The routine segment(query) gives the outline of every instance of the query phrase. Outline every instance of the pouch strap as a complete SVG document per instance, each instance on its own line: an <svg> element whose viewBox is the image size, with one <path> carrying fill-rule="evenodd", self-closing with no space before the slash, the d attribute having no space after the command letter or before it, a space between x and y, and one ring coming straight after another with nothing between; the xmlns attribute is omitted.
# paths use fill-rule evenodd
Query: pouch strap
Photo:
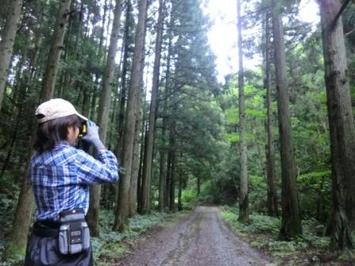
<svg viewBox="0 0 355 266"><path fill-rule="evenodd" d="M60 213L60 215L61 217L74 214L85 214L84 210L80 208L74 208L76 209L69 210L65 210Z"/></svg>
<svg viewBox="0 0 355 266"><path fill-rule="evenodd" d="M66 210L61 212L60 215L60 221L62 224L65 223L76 221L85 221L85 213L83 209L74 209L72 210Z"/></svg>
<svg viewBox="0 0 355 266"><path fill-rule="evenodd" d="M34 223L33 228L33 233L38 236L41 237L48 237L55 238L58 236L59 232L59 224L55 222L42 221L38 221Z"/></svg>

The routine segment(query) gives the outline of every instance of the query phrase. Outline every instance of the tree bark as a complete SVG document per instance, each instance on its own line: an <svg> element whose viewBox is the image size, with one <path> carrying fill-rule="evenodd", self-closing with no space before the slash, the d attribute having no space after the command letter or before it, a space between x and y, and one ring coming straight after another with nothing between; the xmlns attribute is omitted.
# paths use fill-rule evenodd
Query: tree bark
<svg viewBox="0 0 355 266"><path fill-rule="evenodd" d="M282 217L280 233L280 238L283 239L288 240L302 233L301 221L300 217L296 181L296 167L294 158L291 131L289 108L289 100L287 78L286 70L287 70L285 55L285 47L283 33L283 29L280 12L281 12L279 1L273 0L273 8L272 13L273 29L274 47L275 57L276 79L278 109L278 113L280 142L281 167L282 179Z"/></svg>
<svg viewBox="0 0 355 266"><path fill-rule="evenodd" d="M327 94L328 120L329 120L331 151L332 177L332 196L333 202L331 218L331 243L333 247L338 249L351 248L353 245L351 237L351 222L354 222L354 205L355 161L354 152L355 148L354 137L355 135L352 111L350 90L347 75L346 51L344 41L343 24L341 18L334 24L333 22L341 7L341 1L337 0L319 0L320 7L325 73L325 79Z"/></svg>
<svg viewBox="0 0 355 266"><path fill-rule="evenodd" d="M98 123L100 126L100 137L104 144L107 136L108 126L108 122L110 119L110 112L112 92L113 80L114 75L115 71L115 58L117 50L117 43L119 36L120 26L120 22L122 7L122 0L116 0L116 4L114 12L114 17L111 34L106 66L104 75L103 80L103 86L101 95L100 99L98 119ZM88 222L90 226L92 236L99 236L99 216L101 192L101 185L93 185L90 189L90 208L88 214Z"/></svg>
<svg viewBox="0 0 355 266"><path fill-rule="evenodd" d="M138 180L140 179L141 159L143 155L140 149L144 150L143 145L140 145L140 136L141 128L140 130L141 124L143 128L141 132L144 132L144 122L142 117L141 104L141 97L139 97L138 101L136 121L135 128L136 128L135 135L134 144L134 148L132 162L132 172L130 189L130 193L129 202L130 200L129 218L135 215L137 211L138 185ZM142 142L144 138L142 135Z"/></svg>
<svg viewBox="0 0 355 266"><path fill-rule="evenodd" d="M130 66L129 59L131 54L130 51L130 45L132 44L131 37L132 34L129 32L133 31L133 26L134 22L132 19L132 8L131 1L129 0L126 3L126 10L124 32L123 42L124 42L123 60L122 67L121 81L120 102L119 113L117 117L117 124L118 140L116 148L116 154L121 156L121 160L123 161L123 147L124 125L125 113L127 93L128 74L128 70Z"/></svg>
<svg viewBox="0 0 355 266"><path fill-rule="evenodd" d="M166 184L167 180L166 179L167 169L166 164L167 160L167 156L165 151L166 150L162 149L160 151L160 161L159 166L160 164L159 179L159 211L162 212L165 210L166 204L165 198L166 190ZM165 139L165 134L163 138Z"/></svg>
<svg viewBox="0 0 355 266"><path fill-rule="evenodd" d="M182 198L183 183L182 172L180 168L178 170L179 185L178 188L178 211L181 211L183 209ZM180 158L182 158L182 155L180 155Z"/></svg>
<svg viewBox="0 0 355 266"><path fill-rule="evenodd" d="M148 135L146 145L146 150L144 158L143 178L142 189L142 213L149 212L151 207L150 204L150 193L151 187L152 169L153 153L155 130L155 126L157 110L157 102L160 72L160 65L162 45L163 24L164 18L163 12L164 8L164 0L159 0L159 10L158 21L156 26L157 30L156 40L155 47L155 58L154 62L152 84L151 99L149 117L148 131L147 133Z"/></svg>
<svg viewBox="0 0 355 266"><path fill-rule="evenodd" d="M32 193L31 186L28 181L28 177L27 175L23 177L21 189L18 201L13 225L13 229L8 246L8 250L14 254L20 254L25 251L27 241L27 237L32 214L34 198ZM57 25L56 29L61 33L55 31L53 34L53 41L60 35L61 37L61 41L63 42L65 35L65 28L68 21L67 18L68 14L65 8L70 6L70 1L62 1L62 4L59 9L58 18L61 18L61 25ZM50 86L45 85L46 80L43 80L42 88L40 93L41 97L41 101L49 100L53 95L53 91L55 83L55 79L53 79L53 84ZM53 65L54 61L50 54L47 62L46 73L51 71L48 70L52 68L58 69L58 67ZM59 53L55 53L58 57L55 61L57 65L59 63ZM30 140L29 147L34 135L33 131L31 142ZM30 158L30 154L28 154L28 158ZM52 46L55 44L52 42Z"/></svg>
<svg viewBox="0 0 355 266"><path fill-rule="evenodd" d="M26 249L27 239L30 226L34 200L31 186L28 181L27 174L22 179L21 189L15 213L12 232L6 248L6 257L13 257L24 256Z"/></svg>
<svg viewBox="0 0 355 266"><path fill-rule="evenodd" d="M169 136L169 146L168 161L170 165L168 167L169 171L168 172L168 177L169 183L168 181L169 188L168 186L169 194L169 210L174 212L176 208L175 203L175 187L176 167L176 132L175 134L176 128L176 121L171 121ZM177 107L175 103L175 107Z"/></svg>
<svg viewBox="0 0 355 266"><path fill-rule="evenodd" d="M31 187L28 181L27 175L23 174L21 181L21 189L18 201L13 224L13 229L11 233L10 238L7 244L6 251L6 256L11 257L22 256L25 252L26 247L28 230L30 225L33 208L33 196ZM14 129L13 138L11 141L10 150L7 158L3 167L3 171L5 170L6 162L10 160L11 150L15 147L15 143L21 118L25 110L26 89L28 89L27 86L26 81L29 82L24 77L19 74L17 77L17 90L19 90L19 93L17 97L18 110L18 114L16 119L16 123ZM35 62L35 56L30 59L30 66L27 70L30 78L30 70ZM25 61L26 55L26 51L21 61ZM20 68L18 71L21 72ZM4 173L2 172L0 176Z"/></svg>
<svg viewBox="0 0 355 266"><path fill-rule="evenodd" d="M144 48L145 30L147 7L147 0L141 0L139 3L139 10L138 21L135 40L135 45L132 69L132 75L127 104L127 116L124 135L124 156L122 168L125 169L121 177L118 208L114 229L124 230L128 222L129 206L129 194L132 171L132 162L134 146L134 139L136 127L137 105L137 100L140 95L140 89L144 65Z"/></svg>
<svg viewBox="0 0 355 266"><path fill-rule="evenodd" d="M241 9L241 5L240 0L237 0L237 17L238 39L238 46L239 68L238 79L239 101L239 136L240 168L240 184L239 207L239 220L244 223L247 223L249 220L248 195L248 184L247 161L247 150L245 136L245 108L244 85L244 74L243 63L242 32Z"/></svg>
<svg viewBox="0 0 355 266"><path fill-rule="evenodd" d="M272 102L271 79L270 71L271 66L270 57L270 41L269 18L269 14L267 14L265 25L265 48L264 55L265 65L265 69L264 86L267 92L266 102L267 112L266 128L267 134L266 158L267 178L267 200L268 216L279 216L278 209L277 194L275 182L275 167L274 150L272 130L273 119Z"/></svg>
<svg viewBox="0 0 355 266"><path fill-rule="evenodd" d="M165 199L164 199L166 206L167 210L170 209L170 205L171 195L170 197L171 191L171 177L172 161L172 157L170 152L169 151L167 155L166 168L166 181L165 194L164 192Z"/></svg>
<svg viewBox="0 0 355 266"><path fill-rule="evenodd" d="M167 140L167 129L168 119L166 116L168 108L168 96L170 92L170 85L171 65L172 43L172 18L169 23L170 27L168 39L168 50L166 66L165 81L164 100L162 124L162 131L161 131L163 147L160 151L160 161L159 184L159 208L162 213L168 205L167 202L167 189L166 191L167 183L167 171L168 167L167 162L167 150L165 147Z"/></svg>
<svg viewBox="0 0 355 266"><path fill-rule="evenodd" d="M114 75L116 68L115 63L115 59L117 51L117 43L119 38L120 28L120 23L122 8L122 0L116 0L116 4L114 12L114 17L111 34L106 66L104 75L103 80L103 86L101 95L100 100L99 111L98 122L100 126L100 134L101 139L105 140L107 136L109 117L110 117L109 113L110 111L112 95L112 91Z"/></svg>
<svg viewBox="0 0 355 266"><path fill-rule="evenodd" d="M64 49L64 39L70 15L69 8L70 10L71 0L61 0L58 15L56 21L55 29L52 37L51 46L49 51L46 70L43 78L41 94L40 99L42 101L53 98L57 74L60 66L59 62L61 54Z"/></svg>
<svg viewBox="0 0 355 266"><path fill-rule="evenodd" d="M14 44L17 30L17 26L20 20L21 14L22 4L22 0L14 0L10 2L8 16L1 36L0 47L0 109L1 109L3 97L4 96L7 77L9 67Z"/></svg>

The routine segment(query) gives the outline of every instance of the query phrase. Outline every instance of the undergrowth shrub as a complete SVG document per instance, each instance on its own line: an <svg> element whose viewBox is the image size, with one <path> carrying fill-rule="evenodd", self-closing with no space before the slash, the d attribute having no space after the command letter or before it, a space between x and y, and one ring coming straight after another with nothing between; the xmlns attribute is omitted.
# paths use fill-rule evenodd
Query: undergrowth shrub
<svg viewBox="0 0 355 266"><path fill-rule="evenodd" d="M254 213L250 215L250 222L247 224L243 224L238 221L238 208L234 207L225 207L223 209L222 216L225 221L241 236L249 241L252 246L269 252L274 257L278 259L284 259L293 256L297 259L297 253L302 252L306 253L316 249L327 250L330 243L330 238L323 236L325 230L324 225L320 224L316 219L303 220L303 235L297 237L291 241L283 241L279 240L280 218L270 217L265 215Z"/></svg>
<svg viewBox="0 0 355 266"><path fill-rule="evenodd" d="M197 198L197 193L196 189L192 188L190 188L182 191L182 200L183 206L189 208L196 204Z"/></svg>

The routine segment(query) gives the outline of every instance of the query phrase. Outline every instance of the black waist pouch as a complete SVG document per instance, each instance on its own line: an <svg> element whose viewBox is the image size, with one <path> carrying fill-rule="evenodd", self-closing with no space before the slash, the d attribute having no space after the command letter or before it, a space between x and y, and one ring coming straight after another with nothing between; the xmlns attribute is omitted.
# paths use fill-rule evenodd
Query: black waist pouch
<svg viewBox="0 0 355 266"><path fill-rule="evenodd" d="M83 210L79 209L75 209L73 210L63 211L60 215L60 223L58 239L58 244L60 253L64 255L71 254L76 254L81 252L86 251L90 248L90 232L87 224L85 220L85 214Z"/></svg>

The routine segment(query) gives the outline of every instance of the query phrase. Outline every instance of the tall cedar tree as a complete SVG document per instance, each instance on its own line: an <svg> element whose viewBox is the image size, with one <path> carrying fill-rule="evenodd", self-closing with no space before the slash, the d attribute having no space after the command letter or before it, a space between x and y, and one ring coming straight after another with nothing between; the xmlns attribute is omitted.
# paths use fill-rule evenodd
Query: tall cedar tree
<svg viewBox="0 0 355 266"><path fill-rule="evenodd" d="M147 140L145 149L146 151L144 157L143 179L142 186L142 213L150 211L150 195L151 185L152 169L153 153L155 130L155 126L157 111L157 101L159 84L160 70L160 65L162 45L163 26L164 18L165 0L159 0L158 23L157 21L156 30L155 54L152 83L151 99L149 115L148 133Z"/></svg>
<svg viewBox="0 0 355 266"><path fill-rule="evenodd" d="M270 54L271 50L270 41L270 14L271 13L267 12L264 26L265 28L265 37L264 60L264 65L265 69L264 74L264 87L267 91L266 102L267 113L266 126L267 137L266 154L267 181L267 202L268 214L271 216L278 216L278 207L277 194L275 180L275 167L274 150L272 128L273 121L272 100L271 75L271 65Z"/></svg>
<svg viewBox="0 0 355 266"><path fill-rule="evenodd" d="M26 246L28 233L31 220L33 200L32 190L27 176L22 177L22 183L14 220L12 233L7 248L8 252L14 255L24 253ZM63 43L69 18L69 9L71 1L61 1L57 17L55 31L54 30L50 51L54 53L48 56L46 71L46 73L52 73L47 79L43 80L40 101L48 100L53 96L56 79L55 79L58 66L53 65L53 63L59 64L60 52L53 52L56 50L62 50L63 46ZM57 69L54 72L53 69Z"/></svg>
<svg viewBox="0 0 355 266"><path fill-rule="evenodd" d="M325 73L325 79L327 94L328 117L330 130L332 175L332 194L333 202L330 227L331 226L332 246L342 249L352 247L350 224L352 216L352 210L354 203L355 162L354 159L355 154L354 137L355 136L350 94L349 83L347 76L347 72L346 51L344 41L343 24L340 16L336 21L336 17L341 7L341 1L337 0L319 0L320 7Z"/></svg>
<svg viewBox="0 0 355 266"><path fill-rule="evenodd" d="M17 26L21 16L22 0L15 0L11 1L8 7L8 14L3 31L1 35L0 48L0 109L1 109L3 97L4 97L5 88L7 77L9 67L17 30Z"/></svg>
<svg viewBox="0 0 355 266"><path fill-rule="evenodd" d="M169 25L168 30L168 35L167 60L166 64L165 77L164 101L163 106L159 106L162 110L163 116L162 120L161 135L161 139L164 144L167 142L167 127L168 119L166 115L168 111L168 96L170 93L170 84L172 53L172 31L173 19L170 14L170 20L168 24ZM159 170L159 209L162 213L168 205L168 192L166 188L167 186L167 153L165 147L162 147L159 152L160 153Z"/></svg>
<svg viewBox="0 0 355 266"><path fill-rule="evenodd" d="M281 2L274 0L272 2L273 6L272 13L275 62L278 111L280 143L281 166L282 182L282 219L280 233L280 238L288 240L302 233L301 221L300 217L297 192L296 179L296 168L293 150L291 131L289 108L289 99L286 68L285 49L283 31L283 27L281 17Z"/></svg>
<svg viewBox="0 0 355 266"><path fill-rule="evenodd" d="M248 185L247 159L247 151L245 135L245 108L244 85L244 80L243 57L243 50L242 29L241 6L241 1L237 0L237 17L238 39L238 46L239 68L238 79L239 101L239 141L240 163L240 182L239 205L239 220L244 223L247 223L249 220Z"/></svg>
<svg viewBox="0 0 355 266"><path fill-rule="evenodd" d="M138 97L140 97L140 88L143 74L144 62L144 53L145 33L147 9L147 0L141 0L139 3L139 9L138 22L136 30L134 54L132 68L131 82L128 95L127 104L126 118L124 137L124 155L122 167L124 169L121 178L119 189L119 197L117 207L116 217L114 227L114 229L124 230L128 222L129 206L129 195L132 171L134 144L136 128L136 116L138 115L137 106L139 102Z"/></svg>
<svg viewBox="0 0 355 266"><path fill-rule="evenodd" d="M111 102L113 81L115 70L115 59L117 51L117 44L119 36L120 28L120 21L122 9L122 0L116 0L116 3L114 11L114 18L111 31L110 42L105 70L103 80L103 85L100 100L99 110L98 117L98 123L100 126L100 137L104 144L107 136ZM90 192L90 207L88 219L92 235L95 236L99 236L99 214L101 193L101 189L100 185L92 185Z"/></svg>
<svg viewBox="0 0 355 266"><path fill-rule="evenodd" d="M53 98L56 81L56 79L60 65L59 62L61 54L64 49L64 39L70 15L70 10L71 0L61 0L60 3L60 9L56 21L55 29L53 33L50 49L48 55L47 65L42 84L42 88L40 97L41 101L47 100Z"/></svg>

